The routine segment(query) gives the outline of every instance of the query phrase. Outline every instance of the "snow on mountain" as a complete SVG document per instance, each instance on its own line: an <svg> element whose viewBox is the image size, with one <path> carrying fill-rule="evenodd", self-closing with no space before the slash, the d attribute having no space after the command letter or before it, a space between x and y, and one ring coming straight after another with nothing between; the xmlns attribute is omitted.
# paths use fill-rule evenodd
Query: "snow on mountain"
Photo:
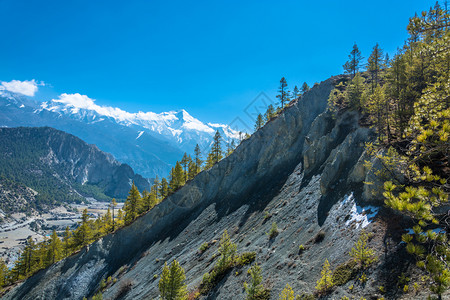
<svg viewBox="0 0 450 300"><path fill-rule="evenodd" d="M211 146L214 135L217 129L222 136L224 145L233 139L237 140L240 134L226 125L210 123L206 124L195 118L184 110L172 111L159 113L149 112L143 112L131 113L115 107L97 105L94 100L85 95L77 94L62 94L56 99L45 102L36 101L32 98L23 96L4 89L0 87L0 126L4 127L27 126L49 126L72 134L82 139L88 143L97 145L101 150L112 154L118 160L128 164L138 173L148 178L156 176L167 176L172 166L182 157L183 153L193 154L195 146L199 143L204 159Z"/></svg>
<svg viewBox="0 0 450 300"><path fill-rule="evenodd" d="M153 134L157 133L167 139L180 145L183 151L188 152L192 152L197 142L202 148L207 148L211 141L217 129L225 140L238 139L239 133L232 129L227 125L210 123L206 124L190 115L186 110L172 111L159 113L149 112L143 112L131 113L115 107L97 105L94 100L83 94L76 94L63 94L57 99L47 102L43 102L40 109L54 112L87 122L99 122L108 118L121 125L140 129L139 138L144 131Z"/></svg>

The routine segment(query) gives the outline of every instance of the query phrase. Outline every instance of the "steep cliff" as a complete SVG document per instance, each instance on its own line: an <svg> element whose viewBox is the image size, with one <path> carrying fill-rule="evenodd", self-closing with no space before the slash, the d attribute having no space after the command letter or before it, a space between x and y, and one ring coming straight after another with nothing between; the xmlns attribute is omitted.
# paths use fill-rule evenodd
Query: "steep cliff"
<svg viewBox="0 0 450 300"><path fill-rule="evenodd" d="M287 282L298 292L312 293L326 258L333 267L348 261L349 253L363 228L374 234L369 245L376 249L379 259L375 266L367 271L368 281L364 284L355 279L335 290L328 299L340 299L343 295L365 297L380 294L379 286L385 286L386 294L396 298L402 297L392 287L396 285L401 274L410 264L402 258L403 247L400 243L399 219L373 202L368 207L363 196L363 182L367 174L363 164L364 143L373 139L372 130L358 126L358 113L348 112L335 118L326 111L327 99L336 78L331 78L316 86L240 145L231 155L197 177L132 224L96 242L74 255L33 276L6 295L4 299L81 299L85 296L92 296L98 289L100 280L109 276L118 279L104 290L104 299L151 299L158 296L158 278L165 261L178 260L185 270L189 289L195 289L201 281L203 275L214 266L218 240L224 230L228 231L239 252L252 251L256 252L256 261L261 267L265 285L272 290L271 299L276 299ZM249 279L245 267L228 273L204 299L244 299L243 283ZM267 235L273 221L277 223L280 232L276 238L270 240ZM202 254L198 250L203 242L209 242L212 246ZM304 245L305 250L300 253L298 245Z"/></svg>

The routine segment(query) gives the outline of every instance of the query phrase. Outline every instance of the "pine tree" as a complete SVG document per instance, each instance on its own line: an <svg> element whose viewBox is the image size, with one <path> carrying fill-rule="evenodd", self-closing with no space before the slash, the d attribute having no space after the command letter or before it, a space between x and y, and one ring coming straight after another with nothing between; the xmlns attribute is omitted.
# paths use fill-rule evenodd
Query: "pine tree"
<svg viewBox="0 0 450 300"><path fill-rule="evenodd" d="M187 287L184 282L186 278L185 279L185 274L183 269L178 262L174 260L169 267L166 262L163 268L159 283L158 285L161 297L164 300L183 300L187 299Z"/></svg>
<svg viewBox="0 0 450 300"><path fill-rule="evenodd" d="M292 93L292 97L293 99L297 99L300 95L300 91L296 85L295 86Z"/></svg>
<svg viewBox="0 0 450 300"><path fill-rule="evenodd" d="M344 69L347 74L351 74L353 79L359 71L361 65L361 61L364 59L361 54L356 43L355 43L352 50L349 55L348 54L349 59L343 66Z"/></svg>
<svg viewBox="0 0 450 300"><path fill-rule="evenodd" d="M187 180L187 168L189 163L189 159L186 152L185 152L181 161L181 164L183 168L183 181L186 182Z"/></svg>
<svg viewBox="0 0 450 300"><path fill-rule="evenodd" d="M125 224L130 224L139 214L142 209L142 199L140 194L139 191L136 186L133 182L127 198L124 205L125 217Z"/></svg>
<svg viewBox="0 0 450 300"><path fill-rule="evenodd" d="M236 255L236 248L237 250L236 244L232 243L229 236L227 230L225 230L219 243L219 247L218 251L220 255L220 257L218 261L216 266L219 273L220 273L229 268L233 263L235 259Z"/></svg>
<svg viewBox="0 0 450 300"><path fill-rule="evenodd" d="M201 170L203 162L201 156L201 152L200 148L198 144L196 144L196 146L194 150L195 158L196 174L198 174Z"/></svg>
<svg viewBox="0 0 450 300"><path fill-rule="evenodd" d="M251 281L250 284L244 283L244 288L247 294L246 300L256 300L260 298L258 296L262 293L264 289L262 285L262 280L261 269L259 265L255 264L249 269L248 273L249 273L251 277Z"/></svg>
<svg viewBox="0 0 450 300"><path fill-rule="evenodd" d="M112 232L113 226L113 224L111 212L110 208L108 206L107 211L103 217L102 223L101 234L104 235L108 234L108 233Z"/></svg>
<svg viewBox="0 0 450 300"><path fill-rule="evenodd" d="M279 91L278 89L279 94L275 97L280 99L281 109L284 108L284 103L287 102L288 98L287 85L288 87L286 79L283 76L280 81Z"/></svg>
<svg viewBox="0 0 450 300"><path fill-rule="evenodd" d="M112 231L114 232L116 228L116 222L114 212L116 205L117 207L117 203L115 199L116 198L113 198L110 205L112 208Z"/></svg>
<svg viewBox="0 0 450 300"><path fill-rule="evenodd" d="M166 178L162 178L160 188L160 194L163 199L168 196L169 190L169 185Z"/></svg>
<svg viewBox="0 0 450 300"><path fill-rule="evenodd" d="M375 254L375 251L367 246L369 235L363 231L354 247L351 250L349 254L360 266L365 268L369 266L374 262L375 262L377 258Z"/></svg>
<svg viewBox="0 0 450 300"><path fill-rule="evenodd" d="M321 272L321 278L317 281L316 290L321 294L325 294L330 291L333 286L334 286L332 278L332 272L330 268L330 265L327 259L326 259Z"/></svg>
<svg viewBox="0 0 450 300"><path fill-rule="evenodd" d="M160 189L160 187L159 189L161 183L158 176L157 174L153 183L153 186L155 190L155 194L157 199L159 200L161 198Z"/></svg>
<svg viewBox="0 0 450 300"><path fill-rule="evenodd" d="M264 124L263 116L260 114L258 114L256 121L255 127L255 131L259 130Z"/></svg>
<svg viewBox="0 0 450 300"><path fill-rule="evenodd" d="M279 300L295 300L295 297L294 292L290 285L288 284L287 283L285 287L282 291L279 297Z"/></svg>
<svg viewBox="0 0 450 300"><path fill-rule="evenodd" d="M196 164L192 159L189 163L188 168L188 180L192 180L197 174L197 168Z"/></svg>
<svg viewBox="0 0 450 300"><path fill-rule="evenodd" d="M52 264L59 260L60 260L62 253L62 248L61 241L57 235L57 234L55 230L53 230L50 241L49 248L50 264Z"/></svg>
<svg viewBox="0 0 450 300"><path fill-rule="evenodd" d="M379 83L380 72L382 68L383 62L383 50L379 47L378 42L374 47L372 52L368 60L368 71L370 72L372 81L372 91L374 91L375 87L377 87Z"/></svg>
<svg viewBox="0 0 450 300"><path fill-rule="evenodd" d="M0 288L4 287L7 283L9 272L8 268L6 264L3 260L4 259L0 259Z"/></svg>
<svg viewBox="0 0 450 300"><path fill-rule="evenodd" d="M212 159L214 164L218 162L223 158L223 154L221 145L222 139L220 132L217 130L214 137L213 142L212 149L211 147Z"/></svg>
<svg viewBox="0 0 450 300"><path fill-rule="evenodd" d="M71 238L72 233L71 232L68 226L65 229L63 237L63 242L62 249L63 257L68 257L72 251Z"/></svg>
<svg viewBox="0 0 450 300"><path fill-rule="evenodd" d="M301 88L301 92L302 94L306 93L310 89L307 83L305 82L304 82Z"/></svg>
<svg viewBox="0 0 450 300"><path fill-rule="evenodd" d="M172 168L170 181L169 185L171 193L172 192L174 192L182 186L184 185L184 172L180 162L177 162L175 166L175 168Z"/></svg>
<svg viewBox="0 0 450 300"><path fill-rule="evenodd" d="M265 118L266 122L268 122L273 118L275 117L275 112L274 108L272 104L270 104L267 109L265 114Z"/></svg>
<svg viewBox="0 0 450 300"><path fill-rule="evenodd" d="M88 209L84 209L82 213L82 220L80 226L75 230L74 235L74 243L77 247L80 246L85 246L91 242L92 240L93 233L92 232L92 227L91 223L93 223L89 220L89 216L87 210Z"/></svg>

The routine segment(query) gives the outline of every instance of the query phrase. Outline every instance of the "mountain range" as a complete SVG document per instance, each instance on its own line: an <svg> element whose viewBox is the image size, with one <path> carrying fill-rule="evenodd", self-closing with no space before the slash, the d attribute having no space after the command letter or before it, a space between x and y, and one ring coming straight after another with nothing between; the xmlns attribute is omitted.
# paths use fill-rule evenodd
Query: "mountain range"
<svg viewBox="0 0 450 300"><path fill-rule="evenodd" d="M102 152L94 145L89 145L73 135L48 127L20 127L16 128L0 128L0 188L1 194L0 208L5 212L22 212L34 209L44 211L46 207L69 202L82 202L87 197L108 201L112 198L125 199L133 181L141 191L150 187L149 182L140 175L134 173L131 167L116 160L110 154ZM18 198L26 200L18 202Z"/></svg>
<svg viewBox="0 0 450 300"><path fill-rule="evenodd" d="M116 159L129 165L138 173L147 178L153 178L157 176L167 176L174 163L182 157L183 153L192 154L197 143L205 154L209 150L215 131L219 131L225 142L239 137L239 133L226 125L210 123L206 124L193 117L185 110L173 111L160 113L146 112L130 113L115 107L99 106L91 99L84 95L76 94L62 94L56 99L45 102L41 102L31 98L4 90L0 90L0 127L36 126L49 126L77 136L88 143L97 145L101 150L112 154Z"/></svg>

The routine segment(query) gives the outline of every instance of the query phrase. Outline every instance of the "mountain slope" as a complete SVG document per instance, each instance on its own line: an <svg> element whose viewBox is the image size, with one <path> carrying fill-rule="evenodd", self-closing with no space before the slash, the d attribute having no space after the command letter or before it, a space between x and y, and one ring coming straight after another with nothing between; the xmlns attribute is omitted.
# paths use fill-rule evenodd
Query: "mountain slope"
<svg viewBox="0 0 450 300"><path fill-rule="evenodd" d="M34 128L18 127L20 128L0 128L0 175L12 182L27 186L37 192L36 199L34 206L42 208L41 206L66 202L80 201L84 198L79 195L105 198L112 197L125 199L133 181L141 190L149 188L149 183L139 175L135 174L129 165L119 163L109 154L102 152L95 146L87 144L75 136L48 127Z"/></svg>
<svg viewBox="0 0 450 300"><path fill-rule="evenodd" d="M327 99L333 85L332 78L313 88L298 101L242 143L231 155L197 177L132 224L94 243L80 252L33 276L6 295L4 299L81 299L96 292L102 279L112 276L118 281L109 285L103 293L105 299L151 299L158 296L158 277L165 262L177 259L185 270L189 290L195 289L201 281L203 274L211 270L216 260L217 242L224 230L228 231L239 252L252 251L256 252L256 261L261 267L265 285L272 290L271 299L276 299L287 282L298 292L312 293L326 258L334 267L349 260L349 252L363 229L374 234L369 243L379 255L379 260L374 267L365 271L369 281L364 285L356 278L334 291L328 298L381 296L378 287L384 285L386 292L385 297L402 298L397 294L400 275L408 269L410 262L402 257L405 252L398 225L404 220L390 214L375 202L369 207L363 183L367 176L364 166L364 143L374 138L373 131L358 126L358 114L350 112L334 118L326 111ZM236 268L224 277L212 291L200 299L244 299L243 283L248 280L246 268ZM273 221L277 223L280 232L276 238L270 240L267 235ZM204 241L210 243L211 247L202 254L197 250ZM424 298L408 292L404 298ZM300 253L298 245L304 245L306 250Z"/></svg>
<svg viewBox="0 0 450 300"><path fill-rule="evenodd" d="M58 99L48 102L38 102L31 99L4 91L0 91L0 127L33 126L49 126L72 134L91 144L97 145L101 150L112 154L118 160L128 164L137 172L148 178L153 178L157 175L166 177L174 163L181 158L184 152L192 153L197 142L204 151L208 149L216 130L220 131L225 140L232 138L237 138L237 133L225 125L215 124L205 124L194 118L183 110L157 114L150 112L129 113L117 108L99 106L86 96L76 94L70 95L64 94Z"/></svg>

